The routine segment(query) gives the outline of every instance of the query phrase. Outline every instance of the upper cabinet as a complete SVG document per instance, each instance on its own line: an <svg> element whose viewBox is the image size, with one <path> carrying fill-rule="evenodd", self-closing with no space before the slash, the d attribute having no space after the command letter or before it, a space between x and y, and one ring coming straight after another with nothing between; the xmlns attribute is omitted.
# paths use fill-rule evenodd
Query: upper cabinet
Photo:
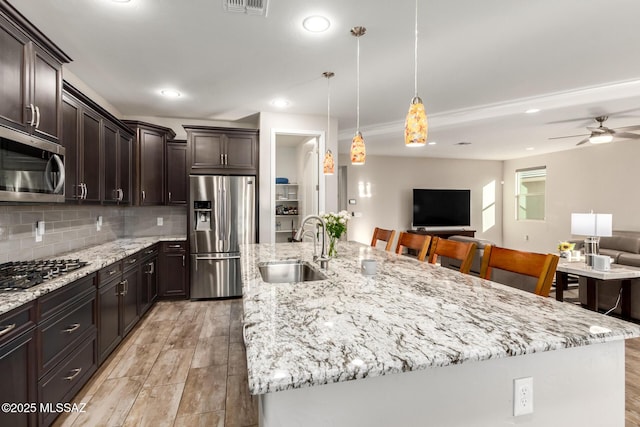
<svg viewBox="0 0 640 427"><path fill-rule="evenodd" d="M63 136L61 142L66 150L65 172L66 170L65 193L67 201L73 200L109 204L131 204L132 160L132 149L133 133L128 127L71 85L65 81L63 99Z"/></svg>
<svg viewBox="0 0 640 427"><path fill-rule="evenodd" d="M58 143L62 130L62 64L72 60L10 5L5 0L0 0L0 100L0 124L53 141Z"/></svg>
<svg viewBox="0 0 640 427"><path fill-rule="evenodd" d="M199 126L183 126L187 132L190 155L190 173L209 173L232 174L253 175L257 173L258 165L258 131L253 129L226 128Z"/></svg>
<svg viewBox="0 0 640 427"><path fill-rule="evenodd" d="M162 205L166 203L168 196L165 190L165 149L167 141L175 137L175 133L172 129L143 122L125 120L124 123L135 132L136 137L133 149L133 182L132 199L134 204L139 206L156 205Z"/></svg>
<svg viewBox="0 0 640 427"><path fill-rule="evenodd" d="M166 205L186 205L187 199L187 145L186 140L173 140L167 142L166 155L166 182L167 196Z"/></svg>

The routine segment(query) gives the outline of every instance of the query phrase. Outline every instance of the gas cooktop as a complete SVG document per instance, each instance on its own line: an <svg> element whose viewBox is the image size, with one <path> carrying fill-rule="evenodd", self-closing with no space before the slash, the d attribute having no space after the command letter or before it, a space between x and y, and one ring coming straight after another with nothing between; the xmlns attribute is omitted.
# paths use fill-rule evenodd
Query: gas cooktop
<svg viewBox="0 0 640 427"><path fill-rule="evenodd" d="M88 262L82 261L78 259L58 259L54 260L45 260L27 261L9 262L0 264L0 291L5 290L23 290L61 276L72 271L88 265Z"/></svg>

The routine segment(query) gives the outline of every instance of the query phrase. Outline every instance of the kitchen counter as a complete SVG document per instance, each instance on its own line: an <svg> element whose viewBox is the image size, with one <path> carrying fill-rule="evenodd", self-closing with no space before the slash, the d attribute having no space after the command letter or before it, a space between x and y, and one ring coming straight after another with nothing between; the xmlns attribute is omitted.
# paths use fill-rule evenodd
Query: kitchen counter
<svg viewBox="0 0 640 427"><path fill-rule="evenodd" d="M170 235L166 236L142 237L136 238L125 238L95 246L50 257L52 259L78 259L90 263L84 267L25 290L0 292L0 315L17 307L64 286L99 270L104 267L127 257L143 249L161 241L183 241L187 238L183 235Z"/></svg>
<svg viewBox="0 0 640 427"><path fill-rule="evenodd" d="M252 394L278 395L283 391L347 382L354 383L392 374L431 370L437 368L472 364L477 371L478 362L544 353L573 354L554 350L582 347L604 348L594 344L618 341L615 351L624 350L623 339L640 336L640 326L586 310L578 306L541 297L496 283L356 243L338 242L338 256L329 262L328 279L314 282L269 284L262 281L256 263L290 258L311 260L312 248L310 243L258 244L242 246L245 337L249 387ZM371 278L360 274L359 263L362 258L377 259L377 274ZM493 365L483 362L487 368Z"/></svg>

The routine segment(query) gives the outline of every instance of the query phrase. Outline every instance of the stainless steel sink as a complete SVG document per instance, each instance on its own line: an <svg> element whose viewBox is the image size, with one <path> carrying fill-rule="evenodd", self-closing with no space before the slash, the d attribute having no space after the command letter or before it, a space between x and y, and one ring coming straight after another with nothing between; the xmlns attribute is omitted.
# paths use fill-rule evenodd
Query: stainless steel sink
<svg viewBox="0 0 640 427"><path fill-rule="evenodd" d="M278 283L301 282L321 280L328 279L324 273L317 269L309 262L297 260L284 260L282 261L275 261L258 263L258 267L263 281L270 283Z"/></svg>

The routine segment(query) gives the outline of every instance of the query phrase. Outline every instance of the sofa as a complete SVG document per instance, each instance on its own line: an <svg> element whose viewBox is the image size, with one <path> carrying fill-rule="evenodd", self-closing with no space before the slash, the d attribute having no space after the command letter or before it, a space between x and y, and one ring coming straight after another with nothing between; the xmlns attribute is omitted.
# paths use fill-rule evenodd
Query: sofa
<svg viewBox="0 0 640 427"><path fill-rule="evenodd" d="M610 237L600 237L599 254L610 256L615 264L630 266L640 268L640 231L629 231L615 230ZM615 306L620 293L621 281L608 281L606 286L598 286L598 308L606 312ZM631 287L631 318L640 321L640 279L633 279ZM586 278L579 278L579 295L580 303L586 304ZM579 249L582 248L582 241L578 241L575 248ZM621 310L619 306L612 313L620 314Z"/></svg>

